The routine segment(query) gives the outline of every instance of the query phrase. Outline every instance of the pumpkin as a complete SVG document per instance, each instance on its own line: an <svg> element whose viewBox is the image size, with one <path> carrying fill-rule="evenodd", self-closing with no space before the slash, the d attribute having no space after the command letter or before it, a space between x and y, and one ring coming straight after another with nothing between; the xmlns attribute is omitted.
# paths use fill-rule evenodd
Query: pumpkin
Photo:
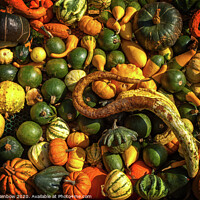
<svg viewBox="0 0 200 200"><path fill-rule="evenodd" d="M191 35L197 38L200 37L199 25L200 23L199 16L200 18L200 12L198 9L193 15L190 21L189 26Z"/></svg>
<svg viewBox="0 0 200 200"><path fill-rule="evenodd" d="M38 143L30 147L28 151L28 157L29 159L38 170L42 170L52 165L51 161L50 163L48 152L49 152L49 143L47 142L41 142L39 143Z"/></svg>
<svg viewBox="0 0 200 200"><path fill-rule="evenodd" d="M199 83L200 81L200 53L196 53L198 54L194 55L187 65L186 68L186 74L185 72L186 78L190 81L188 82L195 83Z"/></svg>
<svg viewBox="0 0 200 200"><path fill-rule="evenodd" d="M112 68L110 72L121 76L126 77L137 79L144 79L143 73L141 69L132 64L117 64L117 66ZM120 92L129 90L130 88L132 89L136 88L136 85L132 84L124 83L118 81L112 80L111 81L116 87L116 91L118 95Z"/></svg>
<svg viewBox="0 0 200 200"><path fill-rule="evenodd" d="M148 50L162 50L168 47L170 47L174 45L180 34L182 30L182 18L178 10L170 4L165 2L153 2L155 3L151 3L147 4L140 9L136 14L133 21L133 28L134 34L137 40L142 47Z"/></svg>
<svg viewBox="0 0 200 200"><path fill-rule="evenodd" d="M86 154L84 149L80 147L75 147L74 146L73 151L69 152L68 161L67 159L66 167L67 171L71 172L76 171L81 171L83 167L85 160Z"/></svg>
<svg viewBox="0 0 200 200"><path fill-rule="evenodd" d="M73 198L69 198L74 200L79 199L83 199L89 192L91 188L91 182L87 174L81 171L76 171L78 172L71 172L68 176L67 175L63 181L64 182L62 186L64 195L71 195L69 196Z"/></svg>
<svg viewBox="0 0 200 200"><path fill-rule="evenodd" d="M15 81L17 76L18 69L11 64L7 64L9 65L0 65L0 82L7 81Z"/></svg>
<svg viewBox="0 0 200 200"><path fill-rule="evenodd" d="M105 181L107 173L104 170L97 167L91 166L83 168L82 172L86 173L88 176L91 182L91 188L88 194L89 195L91 195L93 199L102 199L106 198L101 194L101 185L103 185Z"/></svg>
<svg viewBox="0 0 200 200"><path fill-rule="evenodd" d="M29 160L19 158L15 158L12 160L7 160L0 169L0 178L1 182L0 193L6 195L6 194L17 195L28 195L28 197L31 197L34 193L35 192L32 178L37 172L37 170L32 164Z"/></svg>
<svg viewBox="0 0 200 200"><path fill-rule="evenodd" d="M110 81L106 79L98 81L96 81L92 83L92 89L100 98L105 99L109 99L113 98L116 94L116 86Z"/></svg>
<svg viewBox="0 0 200 200"><path fill-rule="evenodd" d="M93 143L92 145L86 148L86 150L87 162L91 164L92 165L96 165L100 162L101 158L101 151L99 146L98 143Z"/></svg>
<svg viewBox="0 0 200 200"><path fill-rule="evenodd" d="M56 138L60 138L65 140L68 136L70 132L70 130L69 126L62 118L58 117L57 117L53 119L49 125L46 130L46 135L47 141L49 141Z"/></svg>
<svg viewBox="0 0 200 200"><path fill-rule="evenodd" d="M118 169L114 169L116 170L112 170L107 176L104 185L101 186L103 196L106 196L111 199L121 200L126 199L131 196L131 195L133 192L133 188L132 184L130 180L126 175L126 174Z"/></svg>
<svg viewBox="0 0 200 200"><path fill-rule="evenodd" d="M12 62L13 58L13 52L9 49L1 49L0 52L0 64L10 64Z"/></svg>
<svg viewBox="0 0 200 200"><path fill-rule="evenodd" d="M84 15L78 23L78 28L85 33L89 35L94 36L99 34L102 28L102 26L100 22L96 20L92 17L87 15Z"/></svg>
<svg viewBox="0 0 200 200"><path fill-rule="evenodd" d="M72 149L68 149L67 143L63 139L59 138L54 138L56 139L51 140L49 144L49 158L52 164L56 165L60 165L61 166L65 164L67 162L68 158L68 152L73 151Z"/></svg>
<svg viewBox="0 0 200 200"><path fill-rule="evenodd" d="M67 138L67 144L70 148L77 147L85 148L89 146L89 139L88 135L87 135L82 132L76 132L78 131L74 132L70 134L69 135Z"/></svg>

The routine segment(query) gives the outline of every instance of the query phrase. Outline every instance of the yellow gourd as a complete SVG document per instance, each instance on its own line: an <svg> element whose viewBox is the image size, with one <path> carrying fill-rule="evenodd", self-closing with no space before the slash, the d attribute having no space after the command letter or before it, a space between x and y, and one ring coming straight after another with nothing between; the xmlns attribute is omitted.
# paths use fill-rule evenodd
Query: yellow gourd
<svg viewBox="0 0 200 200"><path fill-rule="evenodd" d="M4 117L0 114L0 136L1 138L4 132L5 126L5 121Z"/></svg>
<svg viewBox="0 0 200 200"><path fill-rule="evenodd" d="M0 52L0 64L10 64L12 62L13 58L13 52L9 49L1 49Z"/></svg>
<svg viewBox="0 0 200 200"><path fill-rule="evenodd" d="M127 40L131 40L133 35L132 27L132 23L130 22L127 23L122 25L121 26L120 35L123 39Z"/></svg>

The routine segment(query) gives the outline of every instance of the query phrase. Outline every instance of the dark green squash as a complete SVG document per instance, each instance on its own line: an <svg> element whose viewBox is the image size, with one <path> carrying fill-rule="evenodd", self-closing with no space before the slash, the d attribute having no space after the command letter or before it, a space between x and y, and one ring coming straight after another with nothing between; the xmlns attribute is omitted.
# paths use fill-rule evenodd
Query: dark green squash
<svg viewBox="0 0 200 200"><path fill-rule="evenodd" d="M91 87L87 87L84 91L83 93L83 97L84 101L87 105L91 107L95 107L98 103L99 102L99 98L97 94L96 96L96 93L94 93Z"/></svg>
<svg viewBox="0 0 200 200"><path fill-rule="evenodd" d="M41 92L44 98L47 102L50 102L50 104L54 104L58 102L58 101L63 99L66 94L67 90L65 83L60 79L56 78L51 78L47 80L43 83L43 84L41 88Z"/></svg>
<svg viewBox="0 0 200 200"><path fill-rule="evenodd" d="M20 143L12 136L7 136L0 139L0 154L1 162L5 162L5 161L14 159L15 158L19 158L21 157L24 150L24 149Z"/></svg>
<svg viewBox="0 0 200 200"><path fill-rule="evenodd" d="M61 193L62 184L62 180L63 180L65 176L69 175L69 172L66 171L64 167L60 166L51 166L41 171L34 176L34 182L36 186L36 190L38 194L42 194L51 195L51 196L55 194Z"/></svg>
<svg viewBox="0 0 200 200"><path fill-rule="evenodd" d="M19 45L15 47L13 51L14 60L18 63L23 64L28 63L29 59L29 47L27 47L24 45Z"/></svg>
<svg viewBox="0 0 200 200"><path fill-rule="evenodd" d="M30 115L32 120L41 125L44 125L50 123L52 119L53 120L57 115L56 110L56 108L50 105L49 105L45 102L38 102L32 106L30 110Z"/></svg>
<svg viewBox="0 0 200 200"><path fill-rule="evenodd" d="M199 0L173 0L172 4L173 2L173 4L181 13L188 14L189 10L190 12L191 10L196 8L196 6L195 6L198 1Z"/></svg>
<svg viewBox="0 0 200 200"><path fill-rule="evenodd" d="M99 47L100 48L104 50L104 51L108 51L117 50L119 47L121 42L120 37L119 35L115 34L115 32L107 28L104 28L99 34L97 39L97 43Z"/></svg>
<svg viewBox="0 0 200 200"><path fill-rule="evenodd" d="M178 38L182 30L182 18L178 10L171 5L171 4L164 2L153 2L155 3L150 3L143 6L136 14L133 21L133 30L136 38L140 45L144 48L148 50L152 50L155 51L160 50L164 50L165 48L173 46Z"/></svg>
<svg viewBox="0 0 200 200"><path fill-rule="evenodd" d="M20 69L17 76L18 81L21 86L26 87L37 88L42 82L42 74L41 70L37 67L35 67L30 65L26 65L28 66L25 66L21 68Z"/></svg>
<svg viewBox="0 0 200 200"><path fill-rule="evenodd" d="M46 67L45 67L47 75L50 77L59 78L61 79L65 77L68 72L68 68L66 60L62 58L59 58L55 59L51 59L46 63Z"/></svg>
<svg viewBox="0 0 200 200"><path fill-rule="evenodd" d="M99 141L99 146L107 146L109 151L112 153L122 153L131 146L132 142L132 141L136 141L137 139L138 134L134 131L125 127L116 125L116 119L111 130L110 128L104 132Z"/></svg>
<svg viewBox="0 0 200 200"><path fill-rule="evenodd" d="M18 70L17 68L10 64L6 65L0 65L0 82L5 81L13 81L17 78L16 77Z"/></svg>
<svg viewBox="0 0 200 200"><path fill-rule="evenodd" d="M86 49L82 47L77 47L70 52L69 53L67 56L67 58L68 66L73 69L83 69L85 61L87 57L87 53L88 54Z"/></svg>

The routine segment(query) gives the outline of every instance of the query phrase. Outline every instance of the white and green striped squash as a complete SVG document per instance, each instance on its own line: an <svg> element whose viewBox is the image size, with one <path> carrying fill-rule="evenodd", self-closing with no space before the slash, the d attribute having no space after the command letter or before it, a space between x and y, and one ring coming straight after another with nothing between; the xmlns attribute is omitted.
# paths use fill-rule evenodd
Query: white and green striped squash
<svg viewBox="0 0 200 200"><path fill-rule="evenodd" d="M58 117L56 117L56 118L52 120L48 127L46 131L46 137L47 141L50 141L56 138L60 138L65 140L68 136L70 133L70 129L68 125L62 118Z"/></svg>
<svg viewBox="0 0 200 200"><path fill-rule="evenodd" d="M120 200L124 200L130 197L133 191L133 187L131 182L129 178L126 175L126 174L118 169L114 169L116 170L112 170L106 177L104 185L101 185L101 191L103 196L107 196L110 199Z"/></svg>
<svg viewBox="0 0 200 200"><path fill-rule="evenodd" d="M28 151L28 157L29 159L38 170L42 170L52 165L51 161L50 163L48 152L50 150L48 149L49 147L49 143L47 142L41 142L39 143L38 143L30 147Z"/></svg>
<svg viewBox="0 0 200 200"><path fill-rule="evenodd" d="M88 5L92 7L92 6L98 9L100 9L104 10L104 9L109 7L111 3L111 0L89 0L88 3Z"/></svg>
<svg viewBox="0 0 200 200"><path fill-rule="evenodd" d="M92 145L86 148L86 150L87 162L91 164L92 165L97 165L101 160L101 150L98 144L99 143L93 143Z"/></svg>

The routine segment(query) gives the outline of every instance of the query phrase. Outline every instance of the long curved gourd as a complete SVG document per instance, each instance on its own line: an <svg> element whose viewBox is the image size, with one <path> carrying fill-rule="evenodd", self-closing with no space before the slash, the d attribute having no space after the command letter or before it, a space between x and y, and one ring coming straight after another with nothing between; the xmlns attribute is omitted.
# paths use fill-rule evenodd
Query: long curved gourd
<svg viewBox="0 0 200 200"><path fill-rule="evenodd" d="M198 149L195 141L192 135L186 128L177 111L176 107L169 99L159 92L144 88L140 89L127 91L120 93L116 100L102 108L91 108L85 104L82 95L84 90L87 85L94 81L102 79L111 79L116 80L121 82L132 83L136 83L142 81L140 80L123 77L113 74L110 72L102 72L98 71L90 74L82 78L77 84L74 90L72 95L74 106L81 114L89 118L95 119L100 118L104 118L109 116L113 114L119 113L123 111L130 112L130 111L147 109L153 112L165 122L168 126L173 131L180 143L183 150L187 168L190 177L195 177L198 171L199 165Z"/></svg>

